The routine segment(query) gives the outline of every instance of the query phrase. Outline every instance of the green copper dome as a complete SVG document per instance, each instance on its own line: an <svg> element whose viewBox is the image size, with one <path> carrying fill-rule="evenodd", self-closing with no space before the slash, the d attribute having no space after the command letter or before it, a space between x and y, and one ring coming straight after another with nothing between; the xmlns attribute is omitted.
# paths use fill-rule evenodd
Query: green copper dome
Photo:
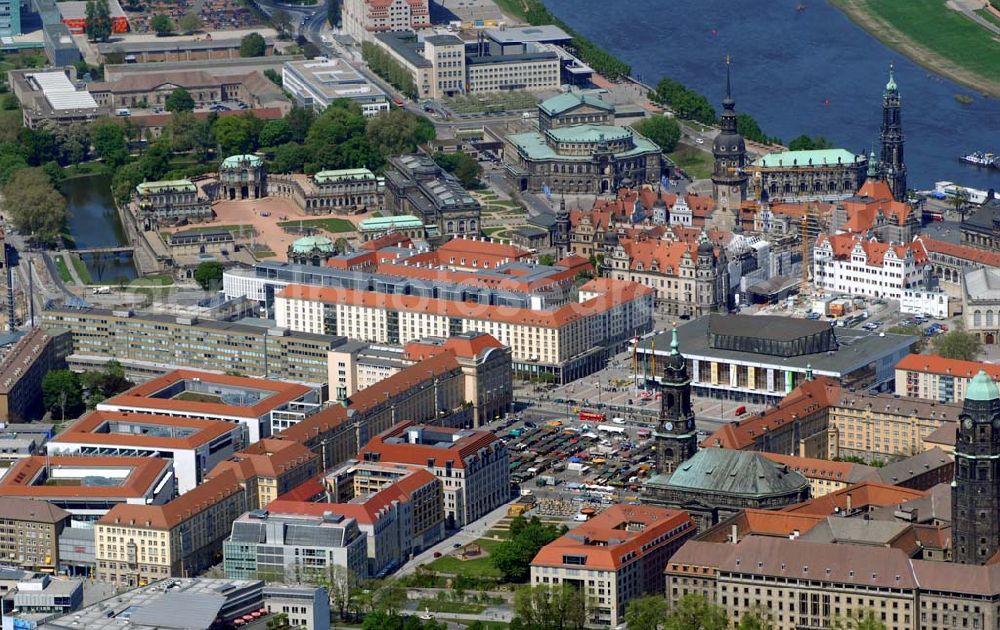
<svg viewBox="0 0 1000 630"><path fill-rule="evenodd" d="M967 388L966 397L967 400L983 401L990 401L1000 398L1000 392L996 384L984 370L980 370L970 382Z"/></svg>
<svg viewBox="0 0 1000 630"><path fill-rule="evenodd" d="M890 64L889 73L889 77L888 81L886 85L886 91L895 91L898 89L895 81L894 74L894 68L893 64Z"/></svg>
<svg viewBox="0 0 1000 630"><path fill-rule="evenodd" d="M264 161L258 156L250 154L243 154L241 155L235 155L225 158L222 163L222 168L238 168L242 163L246 163L251 167L259 167Z"/></svg>
<svg viewBox="0 0 1000 630"><path fill-rule="evenodd" d="M307 236L295 240L292 244L292 251L296 253L309 253L318 250L321 252L334 252L334 244L330 238L323 236Z"/></svg>

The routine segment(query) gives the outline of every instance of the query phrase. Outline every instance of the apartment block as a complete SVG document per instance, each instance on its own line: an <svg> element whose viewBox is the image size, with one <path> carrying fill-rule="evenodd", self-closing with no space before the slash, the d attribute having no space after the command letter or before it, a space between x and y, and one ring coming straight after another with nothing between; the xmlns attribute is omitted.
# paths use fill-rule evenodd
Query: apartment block
<svg viewBox="0 0 1000 630"><path fill-rule="evenodd" d="M418 424L407 420L376 436L360 450L357 458L363 462L407 464L423 466L441 480L444 487L444 506L446 525L449 529L460 528L480 518L508 501L510 497L509 455L505 444L495 434L483 431L473 431Z"/></svg>
<svg viewBox="0 0 1000 630"><path fill-rule="evenodd" d="M186 368L224 373L234 371L248 376L319 385L326 380L326 352L342 341L332 337L279 330L265 320L242 320L238 323L103 309L51 308L41 314L43 329L66 328L72 336L72 355L68 358L71 368L77 360L85 370L92 362L105 362L114 357L129 373L141 376L160 375L169 369Z"/></svg>
<svg viewBox="0 0 1000 630"><path fill-rule="evenodd" d="M39 419L44 413L42 406L41 383L45 374L54 369L59 369L65 365L65 357L68 352L68 335L58 331L45 331L39 328L33 328L6 351L0 362L0 420L7 422L24 422Z"/></svg>
<svg viewBox="0 0 1000 630"><path fill-rule="evenodd" d="M630 600L650 594L661 594L663 590L663 572L672 555L698 530L694 520L684 511L640 505L614 505L541 549L531 563L531 584L535 586L569 585L581 590L588 601L589 624L616 627L624 621L625 610Z"/></svg>
<svg viewBox="0 0 1000 630"><path fill-rule="evenodd" d="M5 496L0 498L0 555L6 564L28 569L49 571L53 572L59 567L58 539L64 529L69 527L70 513L43 500Z"/></svg>
<svg viewBox="0 0 1000 630"><path fill-rule="evenodd" d="M387 31L410 31L431 26L429 6L429 0L345 0L342 7L342 20L344 31L358 42L370 41L376 33Z"/></svg>
<svg viewBox="0 0 1000 630"><path fill-rule="evenodd" d="M926 355L910 354L896 365L896 381L895 392L897 396L949 403L964 401L966 390L970 380L981 370L985 370L994 380L1000 380L1000 367L989 363L948 359L935 355Z"/></svg>
<svg viewBox="0 0 1000 630"><path fill-rule="evenodd" d="M245 491L232 471L224 471L164 505L117 505L95 524L97 579L126 587L142 586L171 576L186 577L196 575L215 563L223 541L230 532L230 526L246 509L247 504Z"/></svg>

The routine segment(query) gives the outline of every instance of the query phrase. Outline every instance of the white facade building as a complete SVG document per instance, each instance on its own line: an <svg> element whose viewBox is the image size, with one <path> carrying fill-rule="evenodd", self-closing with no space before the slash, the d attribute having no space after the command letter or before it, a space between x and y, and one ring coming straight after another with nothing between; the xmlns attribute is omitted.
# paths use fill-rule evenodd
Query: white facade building
<svg viewBox="0 0 1000 630"><path fill-rule="evenodd" d="M907 289L916 289L923 286L924 270L928 260L927 252L920 240L904 245L888 244L850 234L827 235L822 233L817 240L813 258L815 287L832 292L900 300Z"/></svg>
<svg viewBox="0 0 1000 630"><path fill-rule="evenodd" d="M431 27L429 7L429 0L344 0L342 7L342 22L344 31L358 42L370 41L374 33L386 31L400 31L413 30Z"/></svg>
<svg viewBox="0 0 1000 630"><path fill-rule="evenodd" d="M319 58L311 60L287 61L282 68L282 85L301 106L313 108L317 113L322 113L334 100L347 99L360 105L365 117L371 117L389 110L389 102L385 92L370 82L352 66L342 59L328 59Z"/></svg>
<svg viewBox="0 0 1000 630"><path fill-rule="evenodd" d="M924 313L939 319L943 319L949 317L949 297L946 292L938 290L909 289L904 291L900 301L900 312L908 314L919 314Z"/></svg>

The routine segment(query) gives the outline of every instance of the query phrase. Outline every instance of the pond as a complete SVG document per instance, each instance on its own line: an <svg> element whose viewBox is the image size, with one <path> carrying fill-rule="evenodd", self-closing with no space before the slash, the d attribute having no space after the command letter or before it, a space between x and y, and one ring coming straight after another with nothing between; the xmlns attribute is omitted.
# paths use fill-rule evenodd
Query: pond
<svg viewBox="0 0 1000 630"><path fill-rule="evenodd" d="M111 177L106 175L95 175L69 179L64 182L61 191L66 197L71 215L68 224L68 230L75 243L74 249L86 250L90 248L127 246L128 244L120 218L114 206L111 190ZM135 279L137 275L131 254L85 253L81 255L95 283L107 283L116 282L121 279Z"/></svg>

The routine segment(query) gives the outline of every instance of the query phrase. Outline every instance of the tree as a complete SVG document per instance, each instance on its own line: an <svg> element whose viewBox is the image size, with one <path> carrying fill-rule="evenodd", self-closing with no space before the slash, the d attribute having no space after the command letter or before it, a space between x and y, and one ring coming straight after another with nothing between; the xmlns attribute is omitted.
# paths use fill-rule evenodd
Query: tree
<svg viewBox="0 0 1000 630"><path fill-rule="evenodd" d="M292 135L291 141L301 143L305 140L309 130L316 118L315 112L312 108L308 108L295 105L284 118L288 125Z"/></svg>
<svg viewBox="0 0 1000 630"><path fill-rule="evenodd" d="M90 137L96 156L111 170L116 168L126 163L129 157L125 136L125 132L121 124L110 120L94 122L90 128Z"/></svg>
<svg viewBox="0 0 1000 630"><path fill-rule="evenodd" d="M164 101L164 106L167 111L175 113L178 112L190 112L194 110L195 105L194 99L186 89L182 87L178 87L171 92Z"/></svg>
<svg viewBox="0 0 1000 630"><path fill-rule="evenodd" d="M417 115L402 109L393 109L368 119L365 130L368 140L379 154L384 157L415 151L419 145L425 144L435 138L435 132L433 124L425 117Z"/></svg>
<svg viewBox="0 0 1000 630"><path fill-rule="evenodd" d="M543 254L538 257L538 264L545 266L553 266L556 262L554 256L547 254Z"/></svg>
<svg viewBox="0 0 1000 630"><path fill-rule="evenodd" d="M86 397L86 408L93 409L98 404L109 397L116 395L130 388L134 384L125 377L124 370L120 363L115 360L110 360L102 370L84 372L78 377Z"/></svg>
<svg viewBox="0 0 1000 630"><path fill-rule="evenodd" d="M982 350L982 344L974 335L963 330L958 329L936 336L932 344L934 352L944 358L971 361L975 361Z"/></svg>
<svg viewBox="0 0 1000 630"><path fill-rule="evenodd" d="M663 625L666 630L726 630L729 625L726 613L722 608L710 602L703 596L695 594L688 594L683 596L669 612Z"/></svg>
<svg viewBox="0 0 1000 630"><path fill-rule="evenodd" d="M83 162L87 157L92 142L88 132L88 128L82 123L67 124L54 127L53 135L56 145L56 157L60 164L66 166Z"/></svg>
<svg viewBox="0 0 1000 630"><path fill-rule="evenodd" d="M221 151L226 154L239 154L247 152L251 148L253 131L251 122L247 118L240 116L230 116L219 119L214 128L215 139Z"/></svg>
<svg viewBox="0 0 1000 630"><path fill-rule="evenodd" d="M969 192L964 188L956 187L951 198L954 210L960 215L960 222L964 222L968 209Z"/></svg>
<svg viewBox="0 0 1000 630"><path fill-rule="evenodd" d="M306 136L305 146L309 154L305 166L306 172L314 173L320 170L363 167L375 168L381 165L382 159L374 150L365 136L366 121L358 104L343 99L337 99L313 123Z"/></svg>
<svg viewBox="0 0 1000 630"><path fill-rule="evenodd" d="M46 409L54 414L58 411L60 415L60 421L65 421L67 414L74 415L80 411L83 405L82 389L79 377L76 373L69 370L54 370L47 373L42 381L42 392L43 404Z"/></svg>
<svg viewBox="0 0 1000 630"><path fill-rule="evenodd" d="M287 121L283 119L277 119L265 122L259 135L259 141L261 146L266 147L276 147L292 141L292 131Z"/></svg>
<svg viewBox="0 0 1000 630"><path fill-rule="evenodd" d="M215 261L206 261L199 264L194 273L194 279L204 290L214 290L221 283L224 269L222 263Z"/></svg>
<svg viewBox="0 0 1000 630"><path fill-rule="evenodd" d="M761 609L757 610L751 610L741 616L740 620L736 630L773 630L774 626L771 616L767 614L765 610Z"/></svg>
<svg viewBox="0 0 1000 630"><path fill-rule="evenodd" d="M265 55L266 51L266 43L263 37L257 33L250 33L242 38L240 46L240 57L248 58L251 57L260 57Z"/></svg>
<svg viewBox="0 0 1000 630"><path fill-rule="evenodd" d="M656 116L642 120L634 126L638 132L659 146L663 152L670 152L674 150L680 138L681 134L680 126L674 118L666 116Z"/></svg>
<svg viewBox="0 0 1000 630"><path fill-rule="evenodd" d="M584 628L587 620L586 602L583 591L567 584L553 585L522 586L515 591L514 602L515 615L530 628L540 630L571 630Z"/></svg>
<svg viewBox="0 0 1000 630"><path fill-rule="evenodd" d="M561 529L542 524L538 518L534 517L529 521L520 517L512 522L510 532L510 539L497 545L491 555L491 559L495 567L503 574L505 581L512 582L522 582L526 580L529 574L531 562L540 549L557 538L562 533Z"/></svg>
<svg viewBox="0 0 1000 630"><path fill-rule="evenodd" d="M274 158L270 164L269 171L279 173L303 172L305 162L308 158L308 150L297 142L289 142L276 147Z"/></svg>
<svg viewBox="0 0 1000 630"><path fill-rule="evenodd" d="M915 336L916 340L910 348L911 353L920 354L923 350L926 344L926 339L919 325L912 324L906 325L900 324L886 329L886 333Z"/></svg>
<svg viewBox="0 0 1000 630"><path fill-rule="evenodd" d="M789 144L788 148L793 151L806 150L812 150L827 149L832 147L832 143L823 136L817 136L811 137L805 134L795 137Z"/></svg>
<svg viewBox="0 0 1000 630"><path fill-rule="evenodd" d="M480 185L479 179L482 173L482 168L476 159L466 153L460 151L452 153L435 153L433 157L434 161L445 170L456 175L465 188L474 188Z"/></svg>
<svg viewBox="0 0 1000 630"><path fill-rule="evenodd" d="M36 240L47 243L56 241L66 222L68 215L66 199L54 188L47 174L41 168L24 168L14 172L7 184L3 188L3 205L6 215L11 218L18 230Z"/></svg>
<svg viewBox="0 0 1000 630"><path fill-rule="evenodd" d="M281 76L278 72L271 68L266 68L263 73L270 81L279 87L283 87L283 80Z"/></svg>
<svg viewBox="0 0 1000 630"><path fill-rule="evenodd" d="M84 29L87 36L90 41L103 42L107 41L112 33L113 27L108 0L87 0L85 12L85 25Z"/></svg>
<svg viewBox="0 0 1000 630"><path fill-rule="evenodd" d="M150 27L157 35L161 36L169 34L175 30L175 26L172 20L167 15L161 14L155 14L150 20Z"/></svg>
<svg viewBox="0 0 1000 630"><path fill-rule="evenodd" d="M661 623L667 616L668 608L666 600L662 595L653 594L633 599L628 602L625 613L625 619L629 630L658 630Z"/></svg>
<svg viewBox="0 0 1000 630"><path fill-rule="evenodd" d="M286 36L292 28L292 19L288 12L282 9L278 9L271 14L271 21L275 29L278 31L279 35ZM262 56L263 52L261 55L246 55L249 56Z"/></svg>
<svg viewBox="0 0 1000 630"><path fill-rule="evenodd" d="M178 26L182 33L190 35L202 29L202 22L200 17L195 12L189 11L180 18Z"/></svg>
<svg viewBox="0 0 1000 630"><path fill-rule="evenodd" d="M359 577L346 567L340 565L330 564L320 583L326 587L329 594L331 606L341 619L345 618L349 607L360 584Z"/></svg>

